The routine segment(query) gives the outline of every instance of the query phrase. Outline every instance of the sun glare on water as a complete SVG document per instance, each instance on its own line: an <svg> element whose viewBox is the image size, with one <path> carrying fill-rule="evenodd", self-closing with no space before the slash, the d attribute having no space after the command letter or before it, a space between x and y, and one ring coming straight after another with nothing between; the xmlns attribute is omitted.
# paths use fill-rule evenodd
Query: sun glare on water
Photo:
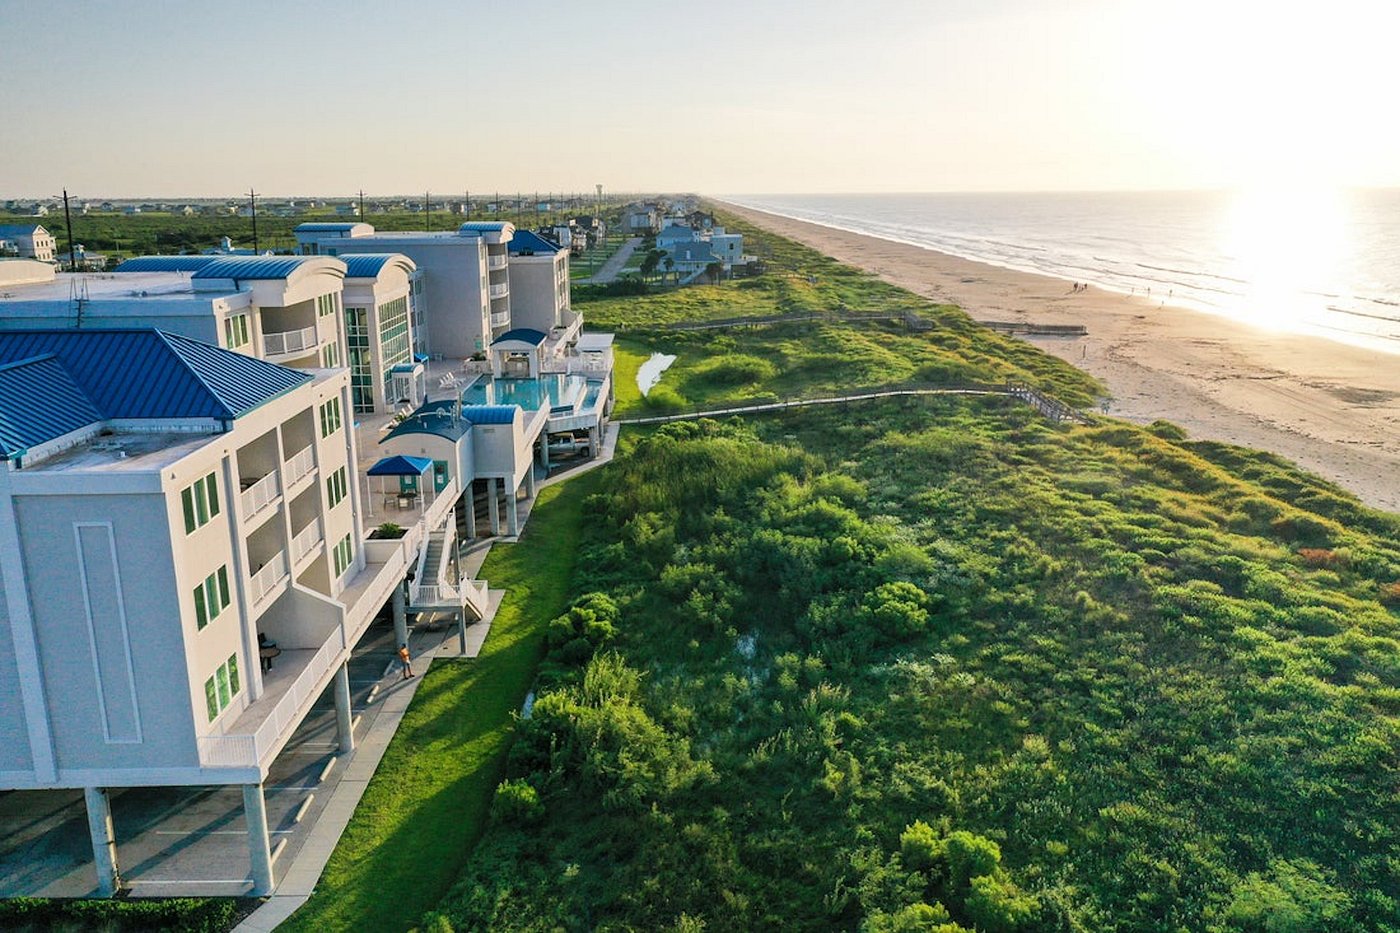
<svg viewBox="0 0 1400 933"><path fill-rule="evenodd" d="M1223 218L1221 236L1222 251L1234 262L1234 277L1244 283L1238 315L1254 324L1276 330L1297 330L1318 322L1325 314L1336 283L1339 265L1349 246L1345 198L1336 189L1263 187L1238 191Z"/></svg>

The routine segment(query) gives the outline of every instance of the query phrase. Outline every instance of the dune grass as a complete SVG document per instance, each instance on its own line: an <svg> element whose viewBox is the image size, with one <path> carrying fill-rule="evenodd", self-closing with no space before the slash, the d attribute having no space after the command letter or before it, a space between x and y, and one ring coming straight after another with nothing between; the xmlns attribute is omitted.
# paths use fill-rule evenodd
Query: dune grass
<svg viewBox="0 0 1400 933"><path fill-rule="evenodd" d="M478 659L438 661L430 668L309 902L280 928L291 932L339 929L392 930L410 928L450 889L481 831L494 787L499 780L514 727L513 713L520 708L540 662L545 625L566 607L583 519L583 502L597 483L596 472L543 490L520 544L495 544L480 574L492 587L508 591Z"/></svg>

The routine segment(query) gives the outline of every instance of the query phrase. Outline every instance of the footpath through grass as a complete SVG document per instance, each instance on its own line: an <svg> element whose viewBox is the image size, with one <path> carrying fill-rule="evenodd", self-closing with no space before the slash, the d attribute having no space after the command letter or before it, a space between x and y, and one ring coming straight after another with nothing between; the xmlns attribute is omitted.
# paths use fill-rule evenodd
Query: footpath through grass
<svg viewBox="0 0 1400 933"><path fill-rule="evenodd" d="M492 793L500 777L513 728L513 713L521 707L541 657L545 625L566 608L577 553L585 498L596 488L597 472L542 490L520 544L495 544L480 574L492 587L507 590L481 655L477 659L438 661L430 668L309 902L280 928L291 932L338 929L401 930L414 926L425 912L435 906L457 878L484 825Z"/></svg>

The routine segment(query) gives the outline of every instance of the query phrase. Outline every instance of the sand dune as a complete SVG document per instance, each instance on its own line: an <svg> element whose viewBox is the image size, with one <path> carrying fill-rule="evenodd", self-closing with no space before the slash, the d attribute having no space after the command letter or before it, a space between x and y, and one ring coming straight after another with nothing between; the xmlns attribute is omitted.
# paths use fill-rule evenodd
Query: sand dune
<svg viewBox="0 0 1400 933"><path fill-rule="evenodd" d="M937 300L957 304L976 318L1055 324L1085 324L1088 337L1028 339L1100 378L1113 392L1108 413L1140 423L1166 418L1182 426L1194 438L1219 440L1275 452L1347 488L1371 506L1400 512L1400 356L1313 338L1275 333L1196 311L1161 305L1160 301L1096 290L1072 293L1069 282L966 260L914 246L851 233L727 204L728 209L756 224L809 245L841 261L869 270L893 283Z"/></svg>

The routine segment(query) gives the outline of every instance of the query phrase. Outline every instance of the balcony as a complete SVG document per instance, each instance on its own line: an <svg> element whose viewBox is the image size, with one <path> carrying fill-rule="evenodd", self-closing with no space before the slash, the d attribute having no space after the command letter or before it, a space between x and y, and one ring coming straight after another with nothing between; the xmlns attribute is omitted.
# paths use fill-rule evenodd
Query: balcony
<svg viewBox="0 0 1400 933"><path fill-rule="evenodd" d="M312 326L290 331L266 334L263 338L265 354L267 358L303 355L316 349L319 345L316 328Z"/></svg>
<svg viewBox="0 0 1400 933"><path fill-rule="evenodd" d="M290 576L285 552L279 551L266 561L264 565L252 576L250 589L254 606L258 605L283 582Z"/></svg>
<svg viewBox="0 0 1400 933"><path fill-rule="evenodd" d="M507 297L509 293L509 287L508 283L498 283L489 285L489 293L491 299L497 299Z"/></svg>
<svg viewBox="0 0 1400 933"><path fill-rule="evenodd" d="M509 311L500 311L498 312L492 312L490 316L490 323L493 328L506 327L511 323L511 315Z"/></svg>
<svg viewBox="0 0 1400 933"><path fill-rule="evenodd" d="M284 466L287 488L291 488L314 471L315 465L314 444L310 444L295 454L285 462Z"/></svg>
<svg viewBox="0 0 1400 933"><path fill-rule="evenodd" d="M243 489L240 496L242 516L246 520L250 520L274 504L280 492L276 473L270 473Z"/></svg>
<svg viewBox="0 0 1400 933"><path fill-rule="evenodd" d="M487 262L488 268L492 270L497 270L506 268L508 264L508 257L505 255L489 255Z"/></svg>
<svg viewBox="0 0 1400 933"><path fill-rule="evenodd" d="M251 725L260 719L255 729L246 732L198 737L199 759L204 768L255 768L276 753L285 739L304 717L307 710L325 688L329 676L345 647L339 629L317 651L284 651L273 670L263 676L265 695L249 707L234 725ZM305 665L298 668L298 662L309 657Z"/></svg>
<svg viewBox="0 0 1400 933"><path fill-rule="evenodd" d="M291 547L293 565L298 565L307 557L315 552L324 540L324 534L321 520L317 518L294 536Z"/></svg>

